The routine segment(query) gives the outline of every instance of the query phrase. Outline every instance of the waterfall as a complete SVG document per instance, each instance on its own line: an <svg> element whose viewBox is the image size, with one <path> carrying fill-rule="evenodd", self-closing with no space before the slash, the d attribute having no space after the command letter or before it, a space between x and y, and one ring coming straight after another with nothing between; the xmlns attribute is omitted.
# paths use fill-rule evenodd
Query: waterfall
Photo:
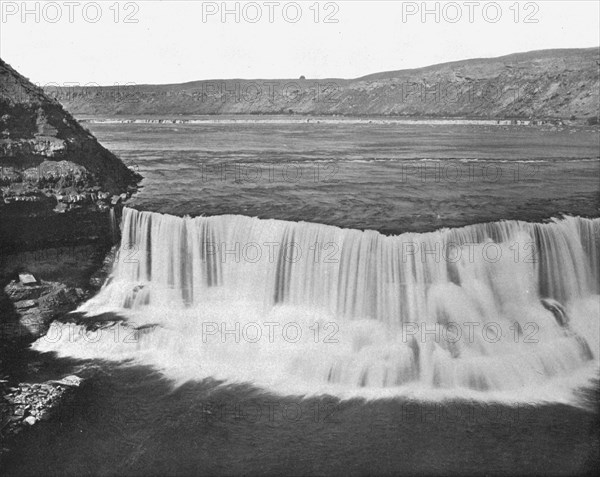
<svg viewBox="0 0 600 477"><path fill-rule="evenodd" d="M415 384L430 389L470 389L482 392L511 390L545 385L553 379L573 375L597 361L600 281L600 219L569 217L542 224L510 220L420 234L407 233L395 236L310 223L258 219L241 216L178 217L124 208L121 244L112 275L100 293L80 309L91 316L108 311L119 312L138 325L152 325L152 331L136 332L136 347L104 343L119 360L153 355L152 364L165 368L169 352L177 354L171 370L180 379L212 377L265 384L284 380L351 388L399 388ZM99 345L86 344L91 356ZM41 349L59 349L58 345L45 344Z"/></svg>
<svg viewBox="0 0 600 477"><path fill-rule="evenodd" d="M118 244L120 235L119 224L118 226L117 215L113 206L109 210L109 226L111 237L111 244Z"/></svg>

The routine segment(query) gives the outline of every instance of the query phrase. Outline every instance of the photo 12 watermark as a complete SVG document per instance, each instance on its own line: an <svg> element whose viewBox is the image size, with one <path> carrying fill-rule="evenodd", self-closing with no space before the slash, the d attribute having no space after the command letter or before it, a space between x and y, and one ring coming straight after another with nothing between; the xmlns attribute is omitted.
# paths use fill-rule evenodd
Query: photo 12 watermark
<svg viewBox="0 0 600 477"><path fill-rule="evenodd" d="M118 1L81 2L77 1L1 1L0 6L0 23L43 23L60 24L82 22L92 24L103 22L134 24L139 23L140 4L144 2Z"/></svg>
<svg viewBox="0 0 600 477"><path fill-rule="evenodd" d="M502 21L527 24L535 24L540 22L540 8L538 2L504 1L499 2L477 1L463 1L459 2L451 1L444 2L434 1L402 1L401 6L402 23L416 22L427 23L471 23L482 22L494 24Z"/></svg>
<svg viewBox="0 0 600 477"><path fill-rule="evenodd" d="M302 22L307 22L327 24L339 24L340 3L331 1L293 2L266 1L258 2L253 1L243 2L228 2L201 1L201 23L213 22L228 23L247 23L251 24L284 22L291 24Z"/></svg>

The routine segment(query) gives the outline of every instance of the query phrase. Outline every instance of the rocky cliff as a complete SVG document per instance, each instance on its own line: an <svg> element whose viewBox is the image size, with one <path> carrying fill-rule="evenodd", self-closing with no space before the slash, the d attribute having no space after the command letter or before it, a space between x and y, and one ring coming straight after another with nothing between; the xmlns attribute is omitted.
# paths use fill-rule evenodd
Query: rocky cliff
<svg viewBox="0 0 600 477"><path fill-rule="evenodd" d="M433 117L569 119L592 123L597 122L599 113L599 48L533 51L495 58L475 59L442 64L418 69L379 73L352 80L333 79L223 80L201 81L182 84L97 87L46 88L69 110L78 115L114 116L235 114L284 114Z"/></svg>
<svg viewBox="0 0 600 477"><path fill-rule="evenodd" d="M42 89L34 85L0 59L0 251L5 253L45 247L100 240L109 235L109 208L124 200L133 192L140 177L106 149L65 110L58 101L47 96Z"/></svg>

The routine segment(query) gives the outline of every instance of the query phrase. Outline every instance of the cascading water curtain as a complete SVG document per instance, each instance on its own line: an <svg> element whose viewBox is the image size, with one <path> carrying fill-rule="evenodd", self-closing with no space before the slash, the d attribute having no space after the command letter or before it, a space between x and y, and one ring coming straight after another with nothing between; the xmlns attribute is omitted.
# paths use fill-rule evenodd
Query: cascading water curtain
<svg viewBox="0 0 600 477"><path fill-rule="evenodd" d="M598 296L600 292L600 220L568 217L541 225L512 220L425 233L384 236L376 232L345 229L324 225L230 216L183 218L124 208L121 247L111 278L96 297L80 309L92 315L111 310L158 326L155 332L142 335L135 353L181 345L181 340L191 340L186 360L208 372L209 362L231 362L230 370L221 376L244 380L244 368L251 382L257 377L248 370L255 362L262 380L268 372L301 376L313 382L352 387L396 387L414 383L436 388L465 388L483 391L511 389L542 384L558 376L566 376L593 363L598 354ZM248 340L234 348L223 340L205 340L206 322L217 323L231 331L237 324L255 322L262 326L270 320L283 326L292 321L304 324L302 340L257 344ZM320 323L335 327L336 346L316 348L309 337Z"/></svg>

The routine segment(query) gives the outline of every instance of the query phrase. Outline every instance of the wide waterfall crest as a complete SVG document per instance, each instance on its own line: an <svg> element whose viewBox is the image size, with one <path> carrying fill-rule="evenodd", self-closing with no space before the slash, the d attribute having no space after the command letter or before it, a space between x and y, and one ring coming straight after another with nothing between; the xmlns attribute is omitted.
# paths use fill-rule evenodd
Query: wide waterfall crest
<svg viewBox="0 0 600 477"><path fill-rule="evenodd" d="M600 280L600 220L568 217L541 225L512 220L425 233L384 236L376 232L345 229L318 224L228 216L184 218L124 208L121 245L112 275L99 294L78 310L92 316L111 311L124 316L137 328L135 347L106 337L94 343L75 340L35 344L40 349L86 357L136 361L153 364L180 381L210 377L282 389L284 382L295 392L322 386L327 390L368 388L397 390L413 388L510 392L547 384L596 367L598 356L598 336ZM557 318L552 306L559 307L568 318Z"/></svg>

